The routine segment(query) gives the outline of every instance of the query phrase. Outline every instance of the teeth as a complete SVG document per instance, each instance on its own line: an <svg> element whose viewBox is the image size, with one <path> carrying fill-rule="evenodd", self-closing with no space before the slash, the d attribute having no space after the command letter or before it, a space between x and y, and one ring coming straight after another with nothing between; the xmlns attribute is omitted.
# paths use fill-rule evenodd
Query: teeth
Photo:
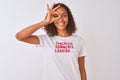
<svg viewBox="0 0 120 80"><path fill-rule="evenodd" d="M65 23L59 23L59 25L63 25Z"/></svg>

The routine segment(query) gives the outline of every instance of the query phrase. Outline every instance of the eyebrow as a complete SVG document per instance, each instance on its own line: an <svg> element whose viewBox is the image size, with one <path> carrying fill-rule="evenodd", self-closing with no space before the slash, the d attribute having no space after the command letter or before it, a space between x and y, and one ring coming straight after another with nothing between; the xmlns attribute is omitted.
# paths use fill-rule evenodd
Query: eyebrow
<svg viewBox="0 0 120 80"><path fill-rule="evenodd" d="M64 13L60 13L63 14L68 14L66 12L62 12Z"/></svg>

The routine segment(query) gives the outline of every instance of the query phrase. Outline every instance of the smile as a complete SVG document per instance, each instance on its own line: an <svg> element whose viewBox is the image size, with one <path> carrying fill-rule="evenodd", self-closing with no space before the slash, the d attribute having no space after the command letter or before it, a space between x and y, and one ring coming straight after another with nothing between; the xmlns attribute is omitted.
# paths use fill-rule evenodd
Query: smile
<svg viewBox="0 0 120 80"><path fill-rule="evenodd" d="M59 22L61 23L57 23L62 26L63 25L65 24L63 22Z"/></svg>

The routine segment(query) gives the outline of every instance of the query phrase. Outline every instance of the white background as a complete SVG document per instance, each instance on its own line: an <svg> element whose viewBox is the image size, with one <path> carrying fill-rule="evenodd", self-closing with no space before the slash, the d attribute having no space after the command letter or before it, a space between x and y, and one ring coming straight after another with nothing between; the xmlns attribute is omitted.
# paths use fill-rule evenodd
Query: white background
<svg viewBox="0 0 120 80"><path fill-rule="evenodd" d="M69 6L72 12L76 22L77 26L78 29L77 34L81 36L85 39L87 52L88 52L88 56L86 58L86 67L88 80L120 80L120 27L120 0L68 0L17 0L0 0L0 80L41 80L42 68L43 68L42 55L41 49L36 47L33 45L17 41L15 38L15 34L20 30L32 24L39 22L44 19L45 16L47 11L46 9L46 5L47 3L51 5L54 2L62 2ZM44 34L44 32L42 29L35 33L36 34Z"/></svg>

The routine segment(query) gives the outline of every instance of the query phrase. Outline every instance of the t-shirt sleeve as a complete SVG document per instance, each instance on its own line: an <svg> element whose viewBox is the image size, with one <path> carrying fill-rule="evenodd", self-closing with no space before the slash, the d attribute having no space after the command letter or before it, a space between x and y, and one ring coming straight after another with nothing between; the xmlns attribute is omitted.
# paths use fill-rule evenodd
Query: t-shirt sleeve
<svg viewBox="0 0 120 80"><path fill-rule="evenodd" d="M44 45L44 43L45 35L37 35L37 36L39 40L39 44L36 44L36 47L43 47Z"/></svg>
<svg viewBox="0 0 120 80"><path fill-rule="evenodd" d="M79 53L79 57L86 56L88 55L86 50L85 43L84 39L81 39L81 45Z"/></svg>

